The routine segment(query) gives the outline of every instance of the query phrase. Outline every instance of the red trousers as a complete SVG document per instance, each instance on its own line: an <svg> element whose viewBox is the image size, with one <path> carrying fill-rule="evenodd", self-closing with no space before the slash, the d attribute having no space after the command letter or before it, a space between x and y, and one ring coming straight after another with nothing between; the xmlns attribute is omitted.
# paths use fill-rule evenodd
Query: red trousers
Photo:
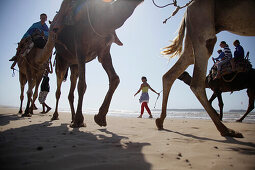
<svg viewBox="0 0 255 170"><path fill-rule="evenodd" d="M147 102L143 102L141 105L141 115L143 115L144 111L144 109L145 107L149 115L151 115L151 112L147 104Z"/></svg>

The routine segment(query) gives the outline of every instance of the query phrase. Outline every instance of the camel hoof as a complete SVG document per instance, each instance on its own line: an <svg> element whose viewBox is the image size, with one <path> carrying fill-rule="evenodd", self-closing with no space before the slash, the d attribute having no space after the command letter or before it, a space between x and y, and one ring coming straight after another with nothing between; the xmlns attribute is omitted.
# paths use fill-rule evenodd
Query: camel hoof
<svg viewBox="0 0 255 170"><path fill-rule="evenodd" d="M223 133L220 135L225 136L239 138L244 138L244 135L243 137L242 133L234 131L235 130L229 129L227 130L229 131L223 134Z"/></svg>
<svg viewBox="0 0 255 170"><path fill-rule="evenodd" d="M236 122L240 122L241 124L242 120L241 119L237 119L239 120L236 120Z"/></svg>
<svg viewBox="0 0 255 170"><path fill-rule="evenodd" d="M162 122L160 118L159 118L155 120L156 125L158 129L159 130L163 130L163 120Z"/></svg>
<svg viewBox="0 0 255 170"><path fill-rule="evenodd" d="M71 123L70 127L73 128L75 128L86 127L86 124L83 122L77 122L79 123L75 122L73 123Z"/></svg>
<svg viewBox="0 0 255 170"><path fill-rule="evenodd" d="M51 121L58 120L59 120L58 116L53 116L51 119Z"/></svg>
<svg viewBox="0 0 255 170"><path fill-rule="evenodd" d="M98 114L94 116L94 120L100 127L105 126L107 126L106 119L105 115L104 117L98 115Z"/></svg>
<svg viewBox="0 0 255 170"><path fill-rule="evenodd" d="M20 116L24 117L31 117L33 116L29 113L25 113Z"/></svg>

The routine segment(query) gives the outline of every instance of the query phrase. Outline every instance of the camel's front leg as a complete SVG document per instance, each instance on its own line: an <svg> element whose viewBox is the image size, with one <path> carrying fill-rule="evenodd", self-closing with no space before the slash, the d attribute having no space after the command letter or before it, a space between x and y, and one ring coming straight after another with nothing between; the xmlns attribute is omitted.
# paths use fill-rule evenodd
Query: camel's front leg
<svg viewBox="0 0 255 170"><path fill-rule="evenodd" d="M78 88L78 103L76 112L75 116L74 121L71 125L71 127L76 128L81 127L85 127L83 114L82 113L82 109L83 97L86 90L87 84L86 86L85 75L85 63L83 58L78 52L78 73L79 77Z"/></svg>
<svg viewBox="0 0 255 170"><path fill-rule="evenodd" d="M71 111L72 115L72 122L73 122L75 117L74 102L74 91L77 83L78 73L78 65L73 65L70 67L71 73L70 78L71 84L68 97Z"/></svg>
<svg viewBox="0 0 255 170"><path fill-rule="evenodd" d="M109 107L111 102L112 97L116 89L120 82L120 80L114 69L113 64L112 66L112 61L110 53L110 49L108 50L104 56L98 56L102 58L101 61L102 65L108 76L109 80L109 88L102 105L101 106L99 110L99 113L96 115L94 117L95 122L100 126L105 126L107 125L106 120L106 115L108 112Z"/></svg>
<svg viewBox="0 0 255 170"><path fill-rule="evenodd" d="M52 121L55 120L59 120L58 115L59 117L58 110L58 105L61 93L61 87L64 77L65 74L67 70L66 68L60 70L60 66L59 68L58 64L57 62L56 70L55 70L57 78L57 89L55 93L56 101L55 110L53 115L51 119Z"/></svg>
<svg viewBox="0 0 255 170"><path fill-rule="evenodd" d="M163 128L163 123L166 116L167 104L170 91L171 88L174 82L185 70L189 65L193 64L192 48L189 38L189 37L187 34L185 41L185 48L179 59L171 69L164 75L162 79L163 83L163 94L162 107L162 111L160 117L161 118L156 119L156 125L159 130L162 130Z"/></svg>
<svg viewBox="0 0 255 170"><path fill-rule="evenodd" d="M19 114L22 114L22 108L24 97L24 87L27 82L26 76L24 75L20 72L19 74L20 88L21 89L20 98L21 103L20 104Z"/></svg>
<svg viewBox="0 0 255 170"><path fill-rule="evenodd" d="M238 122L242 122L245 117L254 109L255 94L255 90L250 88L248 88L247 92L249 99L249 103L248 108L246 112L241 118L236 121Z"/></svg>
<svg viewBox="0 0 255 170"><path fill-rule="evenodd" d="M205 88L206 71L207 69L208 59L211 55L208 55L208 49L204 46L198 45L200 41L195 41L197 42L193 42L194 46L195 56L195 64L194 68L193 77L191 84L191 88L193 92L196 96L207 112L216 126L218 130L221 134L222 136L243 137L241 133L238 133L233 130L229 129L222 123L217 115L217 113L213 108L207 98ZM213 42L216 41L216 37L215 39L209 41Z"/></svg>

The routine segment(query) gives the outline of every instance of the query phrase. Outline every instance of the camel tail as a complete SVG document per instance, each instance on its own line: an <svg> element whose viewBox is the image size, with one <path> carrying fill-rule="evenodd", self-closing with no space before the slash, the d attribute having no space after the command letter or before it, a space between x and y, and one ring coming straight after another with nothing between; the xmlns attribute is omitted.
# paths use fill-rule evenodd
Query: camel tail
<svg viewBox="0 0 255 170"><path fill-rule="evenodd" d="M184 16L181 24L181 25L179 29L178 36L173 40L172 44L164 48L164 49L161 53L161 54L166 55L167 55L171 58L172 58L177 55L180 55L182 51L183 37L184 39L185 29L185 18Z"/></svg>

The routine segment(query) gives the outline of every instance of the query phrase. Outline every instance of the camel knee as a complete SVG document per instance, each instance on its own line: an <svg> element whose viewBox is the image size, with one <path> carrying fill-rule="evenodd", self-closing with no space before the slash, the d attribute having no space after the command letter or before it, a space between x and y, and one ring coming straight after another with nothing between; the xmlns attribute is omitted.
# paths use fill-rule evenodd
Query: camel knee
<svg viewBox="0 0 255 170"><path fill-rule="evenodd" d="M220 101L218 106L221 108L225 107L223 106L225 105L221 102Z"/></svg>
<svg viewBox="0 0 255 170"><path fill-rule="evenodd" d="M23 101L24 97L24 95L20 95L20 100Z"/></svg>
<svg viewBox="0 0 255 170"><path fill-rule="evenodd" d="M168 87L170 87L176 79L172 78L174 77L172 76L171 75L166 73L167 74L164 74L162 78L163 86Z"/></svg>
<svg viewBox="0 0 255 170"><path fill-rule="evenodd" d="M191 84L190 88L192 91L196 96L203 93L205 89L201 86L196 85L192 84Z"/></svg>
<svg viewBox="0 0 255 170"><path fill-rule="evenodd" d="M58 98L59 100L61 93L61 91L59 90L57 90L55 94L57 100Z"/></svg>
<svg viewBox="0 0 255 170"><path fill-rule="evenodd" d="M120 80L119 76L116 76L110 80L110 86L112 86L116 88L117 88L120 82Z"/></svg>
<svg viewBox="0 0 255 170"><path fill-rule="evenodd" d="M73 93L69 93L68 98L69 102L73 103L74 101L74 94Z"/></svg>

